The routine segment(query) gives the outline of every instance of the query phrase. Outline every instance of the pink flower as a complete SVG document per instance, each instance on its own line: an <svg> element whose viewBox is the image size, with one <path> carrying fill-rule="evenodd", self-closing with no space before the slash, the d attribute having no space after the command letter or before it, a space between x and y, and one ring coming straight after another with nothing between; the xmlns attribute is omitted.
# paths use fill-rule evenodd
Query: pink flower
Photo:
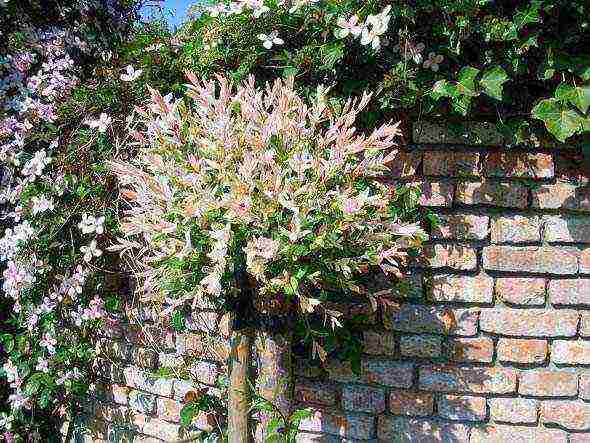
<svg viewBox="0 0 590 443"><path fill-rule="evenodd" d="M358 199L352 198L347 198L343 201L342 208L344 213L348 215L351 215L358 212L362 208L362 204Z"/></svg>

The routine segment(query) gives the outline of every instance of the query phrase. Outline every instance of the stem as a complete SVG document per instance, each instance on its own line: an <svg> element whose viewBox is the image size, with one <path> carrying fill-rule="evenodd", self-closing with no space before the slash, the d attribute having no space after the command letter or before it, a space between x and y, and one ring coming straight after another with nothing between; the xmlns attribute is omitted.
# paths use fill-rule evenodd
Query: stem
<svg viewBox="0 0 590 443"><path fill-rule="evenodd" d="M250 441L248 426L249 411L250 403L248 383L248 377L251 343L251 338L242 330L233 330L231 340L231 351L229 361L230 380L228 406L228 443L244 443Z"/></svg>

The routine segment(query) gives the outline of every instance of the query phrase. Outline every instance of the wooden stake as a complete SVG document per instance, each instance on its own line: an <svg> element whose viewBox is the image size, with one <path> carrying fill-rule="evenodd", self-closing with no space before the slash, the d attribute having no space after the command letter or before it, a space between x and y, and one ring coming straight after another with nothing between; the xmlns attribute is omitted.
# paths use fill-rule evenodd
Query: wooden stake
<svg viewBox="0 0 590 443"><path fill-rule="evenodd" d="M250 401L248 377L250 356L251 352L251 339L248 334L241 330L239 331L232 331L229 364L230 375L229 380L228 419L228 443L246 443L250 441L249 429L248 425Z"/></svg>

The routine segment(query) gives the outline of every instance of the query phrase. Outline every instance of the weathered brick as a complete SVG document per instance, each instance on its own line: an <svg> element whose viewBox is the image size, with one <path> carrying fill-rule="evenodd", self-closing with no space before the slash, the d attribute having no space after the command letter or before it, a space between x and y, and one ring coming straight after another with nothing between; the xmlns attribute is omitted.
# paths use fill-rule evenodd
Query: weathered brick
<svg viewBox="0 0 590 443"><path fill-rule="evenodd" d="M186 320L186 326L188 330L198 332L204 332L202 333L217 335L219 332L219 326L221 318L218 312L202 311L200 312L193 312Z"/></svg>
<svg viewBox="0 0 590 443"><path fill-rule="evenodd" d="M392 414L414 416L427 416L432 414L434 403L433 394L415 391L409 391L395 390L390 393L389 400L389 408Z"/></svg>
<svg viewBox="0 0 590 443"><path fill-rule="evenodd" d="M386 360L368 359L362 361L361 366L364 380L369 383L379 384L390 387L403 388L408 388L412 386L414 373L414 365L411 363Z"/></svg>
<svg viewBox="0 0 590 443"><path fill-rule="evenodd" d="M580 398L586 400L590 400L590 373L588 374L582 374L580 375L579 386L579 394Z"/></svg>
<svg viewBox="0 0 590 443"><path fill-rule="evenodd" d="M170 423L160 419L146 416L142 414L135 414L132 419L132 423L136 428L137 431L152 437L157 437L166 441L174 441L182 437L187 437L180 431L180 425L175 423Z"/></svg>
<svg viewBox="0 0 590 443"><path fill-rule="evenodd" d="M503 422L519 424L533 424L537 422L538 407L538 403L536 400L520 398L494 398L489 400L491 419L498 422Z"/></svg>
<svg viewBox="0 0 590 443"><path fill-rule="evenodd" d="M475 249L466 245L458 244L436 244L434 245L428 245L423 248L423 256L425 259L425 265L430 268L449 268L457 270L474 270L477 265L477 259Z"/></svg>
<svg viewBox="0 0 590 443"><path fill-rule="evenodd" d="M500 216L491 218L491 239L492 243L517 243L536 242L540 241L540 236L541 222L538 216L534 216L508 215L510 216Z"/></svg>
<svg viewBox="0 0 590 443"><path fill-rule="evenodd" d="M339 390L337 387L329 383L323 382L315 382L304 380L298 380L295 385L295 398L298 402L320 406L334 406L337 401L337 394Z"/></svg>
<svg viewBox="0 0 590 443"><path fill-rule="evenodd" d="M578 269L578 259L579 251L573 248L542 246L526 246L522 247L510 246L490 246L483 249L483 265L486 270L502 271L509 272L527 272L564 275L572 274L576 274Z"/></svg>
<svg viewBox="0 0 590 443"><path fill-rule="evenodd" d="M357 412L380 413L385 410L385 392L383 389L364 386L348 385L350 386L344 386L342 396L342 405L343 409Z"/></svg>
<svg viewBox="0 0 590 443"><path fill-rule="evenodd" d="M199 389L198 384L190 380L176 379L172 379L173 389L173 397L177 400L183 400L186 394L191 391L197 392Z"/></svg>
<svg viewBox="0 0 590 443"><path fill-rule="evenodd" d="M489 217L484 215L458 214L444 214L438 215L439 225L432 230L432 238L437 239L479 240L483 240L487 237L489 230Z"/></svg>
<svg viewBox="0 0 590 443"><path fill-rule="evenodd" d="M504 207L511 208L524 208L527 206L528 194L528 190L523 184L512 182L499 182L488 180L481 182L462 182L457 184L455 198L458 203L469 205L483 205Z"/></svg>
<svg viewBox="0 0 590 443"><path fill-rule="evenodd" d="M497 128L494 123L490 122L471 121L462 123L460 128L451 127L445 122L430 122L423 120L418 120L413 125L413 142L418 143L431 144L435 143L456 144L485 145L496 146L503 145L506 140L504 136Z"/></svg>
<svg viewBox="0 0 590 443"><path fill-rule="evenodd" d="M396 308L392 308L384 316L384 324L387 329L402 332L427 333L434 333L464 336L474 336L477 332L477 322L479 310L473 309L455 309L443 307L434 307L419 305L405 304Z"/></svg>
<svg viewBox="0 0 590 443"><path fill-rule="evenodd" d="M171 353L165 352L160 352L158 355L158 363L159 367L172 368L181 368L184 364L184 358L182 354L178 354L175 352Z"/></svg>
<svg viewBox="0 0 590 443"><path fill-rule="evenodd" d="M481 310L480 319L480 328L484 331L497 334L511 336L548 337L567 337L576 335L579 316L577 312L572 310L563 310L549 311L541 309L513 309L492 308Z"/></svg>
<svg viewBox="0 0 590 443"><path fill-rule="evenodd" d="M486 401L485 397L448 395L443 395L438 402L438 412L441 417L451 420L470 421L483 421L486 417Z"/></svg>
<svg viewBox="0 0 590 443"><path fill-rule="evenodd" d="M581 314L580 329L580 336L585 337L590 337L590 312L582 312Z"/></svg>
<svg viewBox="0 0 590 443"><path fill-rule="evenodd" d="M129 394L129 406L135 411L149 415L153 414L155 412L156 404L156 397L155 395L136 390L131 390Z"/></svg>
<svg viewBox="0 0 590 443"><path fill-rule="evenodd" d="M89 390L90 393L94 393L98 399L102 401L113 402L122 405L126 405L128 402L129 387L121 385L116 383L108 382L106 383L99 382L90 385ZM91 390L94 385L94 392Z"/></svg>
<svg viewBox="0 0 590 443"><path fill-rule="evenodd" d="M586 216L543 216L544 230L544 240L548 242L557 242L590 243L590 217Z"/></svg>
<svg viewBox="0 0 590 443"><path fill-rule="evenodd" d="M578 340L557 340L552 343L551 358L554 363L565 365L590 365L590 341Z"/></svg>
<svg viewBox="0 0 590 443"><path fill-rule="evenodd" d="M551 401L544 401L541 406L541 419L543 423L558 425L568 430L579 431L590 431L590 404L584 402L563 400L564 401L553 400Z"/></svg>
<svg viewBox="0 0 590 443"><path fill-rule="evenodd" d="M479 367L430 366L421 368L419 372L419 386L421 390L456 393L510 393L516 391L516 383L517 375L515 371L510 369L495 367L491 368Z"/></svg>
<svg viewBox="0 0 590 443"><path fill-rule="evenodd" d="M162 419L171 422L176 423L180 423L180 413L184 405L179 401L171 399L159 397L157 399L157 416Z"/></svg>
<svg viewBox="0 0 590 443"><path fill-rule="evenodd" d="M126 327L124 336L128 342L137 345L147 347L157 345L158 349L174 349L175 345L175 337L174 333L159 326L146 324L138 325L131 324Z"/></svg>
<svg viewBox="0 0 590 443"><path fill-rule="evenodd" d="M121 341L117 341L108 339L99 339L96 344L96 350L98 355L104 356L110 359L120 361L126 361L129 359L131 350L130 346L125 343Z"/></svg>
<svg viewBox="0 0 590 443"><path fill-rule="evenodd" d="M580 252L579 263L579 270L581 274L590 274L590 247L585 247L587 248L581 248Z"/></svg>
<svg viewBox="0 0 590 443"><path fill-rule="evenodd" d="M396 156L395 160L388 165L390 169L389 176L395 179L400 178L407 178L415 175L419 164L422 159L422 153L415 151L410 152L401 152Z"/></svg>
<svg viewBox="0 0 590 443"><path fill-rule="evenodd" d="M158 360L158 356L155 351L146 348L141 347L137 348L132 348L130 355L131 362L136 365L148 369L154 369L156 366Z"/></svg>
<svg viewBox="0 0 590 443"><path fill-rule="evenodd" d="M388 332L363 331L363 349L365 353L373 355L386 355L391 356L395 354L395 347L396 343L394 335Z"/></svg>
<svg viewBox="0 0 590 443"><path fill-rule="evenodd" d="M169 397L172 395L172 380L157 377L145 371L143 371L136 367L129 367L124 370L125 381L128 386L160 396Z"/></svg>
<svg viewBox="0 0 590 443"><path fill-rule="evenodd" d="M571 305L579 305L590 306L590 279L564 279L562 280L551 280L549 283L548 290L550 302L554 305L558 306Z"/></svg>
<svg viewBox="0 0 590 443"><path fill-rule="evenodd" d="M543 340L529 339L501 339L498 341L497 350L498 360L504 362L530 364L539 364L544 363L547 357L548 347L547 341Z"/></svg>
<svg viewBox="0 0 590 443"><path fill-rule="evenodd" d="M106 359L102 358L96 358L93 363L92 366L93 373L98 377L116 383L123 383L124 379L123 366L118 363L114 363Z"/></svg>
<svg viewBox="0 0 590 443"><path fill-rule="evenodd" d="M351 365L349 361L342 361L338 359L334 358L329 360L324 364L324 368L328 374L328 379L344 383L355 383L360 382L363 380L361 376L353 371Z"/></svg>
<svg viewBox="0 0 590 443"><path fill-rule="evenodd" d="M478 168L479 156L479 152L456 152L445 150L443 151L425 151L423 157L423 174L429 176L474 176L479 174Z"/></svg>
<svg viewBox="0 0 590 443"><path fill-rule="evenodd" d="M561 208L575 211L590 212L590 186L583 187L564 182L557 182L556 184L544 185L532 190L532 205L534 208L549 209L559 209Z"/></svg>
<svg viewBox="0 0 590 443"><path fill-rule="evenodd" d="M190 372L193 377L193 379L201 383L209 385L213 385L215 384L220 373L218 365L214 363L206 362L202 361L198 361L193 364L190 368Z"/></svg>
<svg viewBox="0 0 590 443"><path fill-rule="evenodd" d="M471 435L470 443L498 443L502 442L527 443L567 443L567 436L566 432L561 430L532 427L517 427L509 425L490 425L486 426L473 428Z"/></svg>
<svg viewBox="0 0 590 443"><path fill-rule="evenodd" d="M539 306L545 303L546 282L545 278L508 277L504 278L497 278L495 287L496 295L508 304L534 306Z"/></svg>
<svg viewBox="0 0 590 443"><path fill-rule="evenodd" d="M495 151L487 154L483 162L483 171L486 176L491 177L521 177L541 179L552 178L554 175L554 166L552 154L506 151Z"/></svg>
<svg viewBox="0 0 590 443"><path fill-rule="evenodd" d="M375 418L369 415L350 413L345 414L320 410L316 410L311 417L303 419L300 424L300 430L310 432L322 433L336 435L345 439L352 439L367 440L375 437Z"/></svg>
<svg viewBox="0 0 590 443"><path fill-rule="evenodd" d="M127 422L134 414L129 407L121 405L117 405L108 403L97 402L94 409L94 418L99 420L103 420L108 422L123 423Z"/></svg>
<svg viewBox="0 0 590 443"><path fill-rule="evenodd" d="M400 349L402 356L409 357L434 358L441 356L442 337L434 335L412 335L410 336L402 336L400 340Z"/></svg>
<svg viewBox="0 0 590 443"><path fill-rule="evenodd" d="M207 334L201 333L187 333L178 336L176 342L176 349L179 354L184 354L217 361L222 362L226 361L229 355L229 345L227 340Z"/></svg>
<svg viewBox="0 0 590 443"><path fill-rule="evenodd" d="M494 349L493 341L489 338L485 337L480 337L476 338L454 338L449 341L450 359L457 362L484 362L488 363L492 361Z"/></svg>
<svg viewBox="0 0 590 443"><path fill-rule="evenodd" d="M577 395L577 374L571 372L556 370L537 369L533 370L523 371L520 375L519 390L519 394L540 397L550 397L573 396Z"/></svg>
<svg viewBox="0 0 590 443"><path fill-rule="evenodd" d="M590 443L590 433L586 432L574 432L569 434L569 443Z"/></svg>
<svg viewBox="0 0 590 443"><path fill-rule="evenodd" d="M378 429L377 433L379 442L413 443L414 442L468 442L470 426L460 423L451 423L437 420L410 418L398 416L391 416L383 415L378 418Z"/></svg>
<svg viewBox="0 0 590 443"><path fill-rule="evenodd" d="M433 182L425 181L417 183L417 185L421 191L421 195L419 199L419 204L423 206L432 207L449 207L452 205L454 192L454 187L452 183L446 182Z"/></svg>
<svg viewBox="0 0 590 443"><path fill-rule="evenodd" d="M428 293L430 298L435 301L478 303L491 303L493 296L493 279L485 274L479 274L475 276L471 276L451 275L445 274L443 275L434 275L428 280L429 284L429 289Z"/></svg>

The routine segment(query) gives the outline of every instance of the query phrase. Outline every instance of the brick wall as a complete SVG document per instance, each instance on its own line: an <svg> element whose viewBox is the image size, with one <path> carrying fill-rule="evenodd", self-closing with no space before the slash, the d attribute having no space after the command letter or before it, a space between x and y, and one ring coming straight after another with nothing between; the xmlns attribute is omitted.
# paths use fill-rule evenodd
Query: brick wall
<svg viewBox="0 0 590 443"><path fill-rule="evenodd" d="M347 364L330 360L323 369L300 360L296 366L296 396L298 403L315 408L315 415L302 423L301 442L373 441L524 442L590 442L590 173L571 148L542 147L525 150L501 150L502 138L485 124L475 123L459 137L438 124L415 125L412 144L395 170L393 180L419 183L423 190L422 204L433 208L440 216L440 226L434 233L425 258L413 271L414 289L409 297L387 311L368 316L361 375L356 375ZM78 437L90 441L172 441L179 438L179 412L187 391L215 390L214 384L227 356L227 326L205 307L189 323L190 332L175 335L156 326L151 312L129 305L126 319L120 319L98 345L103 356L95 369L105 383L96 383L85 410L75 419ZM151 375L160 366L181 367L190 355L199 359L190 364L190 370L171 374L172 378L156 379ZM197 427L211 427L213 416L200 416ZM352 306L350 312L367 309ZM138 319L145 325L137 329ZM196 383L185 380L190 375Z"/></svg>

